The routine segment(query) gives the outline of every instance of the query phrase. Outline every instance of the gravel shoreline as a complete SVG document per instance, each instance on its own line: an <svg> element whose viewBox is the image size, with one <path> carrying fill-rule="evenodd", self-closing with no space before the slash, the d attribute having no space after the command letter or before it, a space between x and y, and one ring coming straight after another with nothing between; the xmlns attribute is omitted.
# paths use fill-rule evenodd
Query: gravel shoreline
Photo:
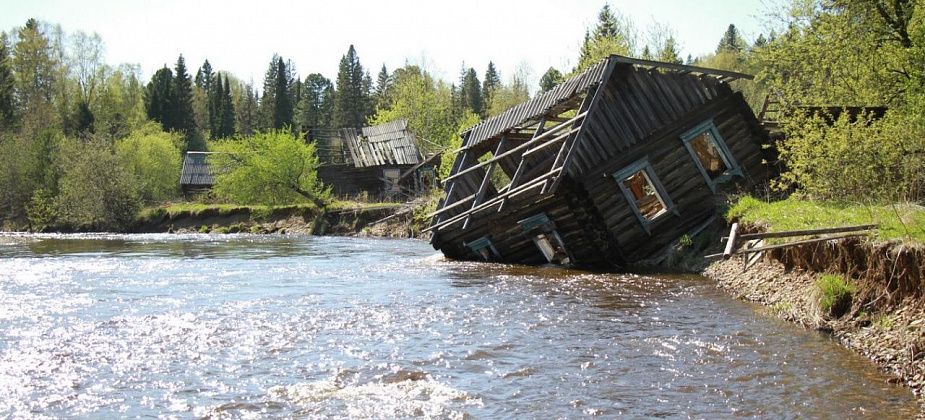
<svg viewBox="0 0 925 420"><path fill-rule="evenodd" d="M704 275L716 281L717 285L738 298L764 304L780 317L805 327L828 332L844 346L869 358L886 372L894 376L896 382L909 386L919 399L919 418L925 419L925 339L925 299L921 296L908 296L898 301L877 306L878 301L886 302L891 299L877 300L856 299L848 313L837 319L829 318L819 307L816 283L819 273L796 268L789 269L772 257L766 257L746 269L744 261L738 257L713 263L704 270ZM869 296L874 293L884 293L874 282L862 281L856 283L859 289L857 294Z"/></svg>

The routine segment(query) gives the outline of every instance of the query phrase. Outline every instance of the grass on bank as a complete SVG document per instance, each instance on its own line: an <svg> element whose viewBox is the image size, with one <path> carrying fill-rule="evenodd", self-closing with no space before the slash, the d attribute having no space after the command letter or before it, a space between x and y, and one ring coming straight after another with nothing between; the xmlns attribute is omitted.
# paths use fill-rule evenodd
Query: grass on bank
<svg viewBox="0 0 925 420"><path fill-rule="evenodd" d="M183 203L172 203L155 207L144 208L139 215L139 220L149 220L165 216L172 219L184 215L196 217L208 213L222 215L227 215L239 212L247 212L254 216L268 215L275 211L283 211L288 210L294 213L315 211L319 210L314 204L308 203L275 206L259 205L215 204L185 202ZM324 210L335 210L356 209L361 210L385 208L399 206L401 203L380 202L372 203L368 202L336 200L326 206Z"/></svg>
<svg viewBox="0 0 925 420"><path fill-rule="evenodd" d="M878 224L879 228L875 232L876 238L883 240L899 240L925 245L925 207L914 204L874 205L823 202L800 199L794 197L774 202L766 202L746 195L734 203L727 213L727 220L736 220L743 223L768 225L768 231L782 231L868 224Z"/></svg>

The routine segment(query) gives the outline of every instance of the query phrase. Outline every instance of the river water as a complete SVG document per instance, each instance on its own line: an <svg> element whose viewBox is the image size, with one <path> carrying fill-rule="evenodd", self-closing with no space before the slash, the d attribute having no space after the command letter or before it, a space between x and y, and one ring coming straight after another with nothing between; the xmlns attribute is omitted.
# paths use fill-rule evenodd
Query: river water
<svg viewBox="0 0 925 420"><path fill-rule="evenodd" d="M337 417L541 418L593 416L700 417L906 417L916 413L912 392L892 384L866 360L844 350L826 337L776 319L758 307L732 299L703 278L695 276L656 277L589 273L550 267L536 268L446 261L421 241L292 236L208 235L0 235L0 417L124 417L128 416Z"/></svg>

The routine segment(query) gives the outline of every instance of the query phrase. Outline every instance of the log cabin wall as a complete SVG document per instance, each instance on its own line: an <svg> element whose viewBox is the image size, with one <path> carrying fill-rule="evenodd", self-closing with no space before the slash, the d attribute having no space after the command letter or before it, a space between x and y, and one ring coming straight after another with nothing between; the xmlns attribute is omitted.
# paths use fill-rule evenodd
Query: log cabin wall
<svg viewBox="0 0 925 420"><path fill-rule="evenodd" d="M323 165L318 168L319 179L327 186L332 187L332 194L338 197L355 197L366 192L370 197L381 198L385 192L384 169L398 169L401 174L415 165L392 165L365 167L356 167L352 164L341 164L339 165ZM407 188L413 188L414 179L410 177L405 180Z"/></svg>
<svg viewBox="0 0 925 420"><path fill-rule="evenodd" d="M712 120L721 138L728 148L743 175L731 177L730 182L720 184L717 192L750 188L766 180L769 175L761 145L767 143L767 138L741 94L733 92L724 86L718 90L723 95L714 97L701 107L692 110L656 131L633 147L623 151L616 157L601 161L582 172L580 181L603 219L617 246L628 261L634 261L651 256L672 241L695 227L714 214L719 196L711 190L707 180L698 168L693 156L685 146L682 137L684 133L706 121ZM621 190L613 174L641 159L646 159L651 165L674 208L651 222L648 229L644 227ZM589 130L589 137L606 138L609 134L603 131ZM613 105L606 101L602 108Z"/></svg>

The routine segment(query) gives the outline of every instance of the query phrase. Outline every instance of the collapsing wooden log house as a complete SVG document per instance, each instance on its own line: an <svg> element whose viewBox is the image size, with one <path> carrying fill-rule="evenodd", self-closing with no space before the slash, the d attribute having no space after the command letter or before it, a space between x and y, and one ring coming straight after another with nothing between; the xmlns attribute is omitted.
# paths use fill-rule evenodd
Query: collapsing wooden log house
<svg viewBox="0 0 925 420"><path fill-rule="evenodd" d="M424 158L417 146L415 136L408 130L406 120L398 120L372 127L333 129L311 129L308 134L308 141L315 141L320 163L318 174L323 183L331 187L334 195L342 197L352 197L363 195L371 198L390 199L403 199L417 195L436 187L436 168L440 165L440 152ZM214 184L214 175L208 161L212 152L190 152L185 153L180 182L183 193L194 193L208 191Z"/></svg>
<svg viewBox="0 0 925 420"><path fill-rule="evenodd" d="M462 132L463 147L459 150L450 176L445 181L445 197L432 215L432 244L450 258L530 264L550 263L621 267L655 256L680 237L704 224L716 213L717 194L725 190L749 189L765 182L770 174L763 160L768 137L740 93L734 92L727 82L750 76L739 73L612 56L551 90Z"/></svg>
<svg viewBox="0 0 925 420"><path fill-rule="evenodd" d="M395 199L415 196L436 186L436 168L439 164L439 152L427 157L423 156L416 144L415 135L407 128L407 121L403 119L371 127L332 129L314 129L309 132L309 141L315 141L321 163L318 176L325 184L332 187L332 192L337 196L346 197L364 194L370 197Z"/></svg>

